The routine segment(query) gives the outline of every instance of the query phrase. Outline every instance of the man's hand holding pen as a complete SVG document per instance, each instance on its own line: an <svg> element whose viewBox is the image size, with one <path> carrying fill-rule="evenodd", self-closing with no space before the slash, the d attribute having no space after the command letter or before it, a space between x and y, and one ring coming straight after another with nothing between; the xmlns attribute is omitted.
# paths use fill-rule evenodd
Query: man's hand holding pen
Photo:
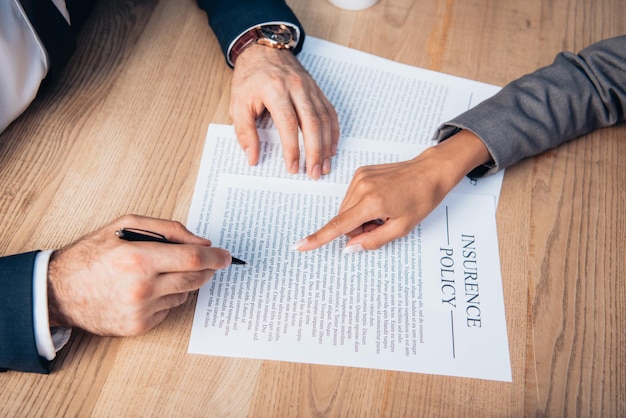
<svg viewBox="0 0 626 418"><path fill-rule="evenodd" d="M181 305L186 301L189 293L198 289L213 277L215 270L222 269L230 265L233 259L227 250L212 247L209 240L195 236L179 222L127 215L78 240L74 243L52 254L48 268L48 302L50 326L78 327L95 334L122 336L138 335L146 332L163 321L171 309ZM138 242L121 239L114 232L129 226L147 231L159 231L168 241L179 245L165 245L161 242Z"/></svg>

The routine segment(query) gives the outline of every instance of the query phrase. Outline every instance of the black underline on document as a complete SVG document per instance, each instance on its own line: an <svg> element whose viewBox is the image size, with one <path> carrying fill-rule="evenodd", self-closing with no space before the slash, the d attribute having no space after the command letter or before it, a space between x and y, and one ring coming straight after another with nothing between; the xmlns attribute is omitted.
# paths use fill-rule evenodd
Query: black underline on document
<svg viewBox="0 0 626 418"><path fill-rule="evenodd" d="M452 353L452 357L456 359L455 345L454 322L454 320L453 311L450 311L451 327L451 331ZM446 219L446 232L447 244L450 245L450 236L449 219L449 215L448 206L445 207Z"/></svg>
<svg viewBox="0 0 626 418"><path fill-rule="evenodd" d="M445 207L446 217L446 229L447 243L449 246L450 242L450 236L449 225L448 206Z"/></svg>
<svg viewBox="0 0 626 418"><path fill-rule="evenodd" d="M456 358L455 347L455 343L454 324L454 320L453 311L450 311L451 327L451 332L452 352L452 357L455 358Z"/></svg>

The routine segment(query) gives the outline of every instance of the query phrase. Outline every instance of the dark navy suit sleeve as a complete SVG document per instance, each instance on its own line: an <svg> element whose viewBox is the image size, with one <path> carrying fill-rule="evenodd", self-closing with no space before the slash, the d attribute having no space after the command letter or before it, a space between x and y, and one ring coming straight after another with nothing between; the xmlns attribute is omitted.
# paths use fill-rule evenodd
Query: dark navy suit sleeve
<svg viewBox="0 0 626 418"><path fill-rule="evenodd" d="M39 356L37 351L34 332L33 283L33 271L36 252L31 252L0 258L0 371L8 369L27 372L49 373L51 362Z"/></svg>
<svg viewBox="0 0 626 418"><path fill-rule="evenodd" d="M300 51L304 37L304 30L293 12L286 4L284 0L197 0L198 5L207 13L209 23L218 40L225 57L229 47L233 40L246 30L258 24L275 21L287 22L292 24L300 29L300 41L294 52L296 53Z"/></svg>

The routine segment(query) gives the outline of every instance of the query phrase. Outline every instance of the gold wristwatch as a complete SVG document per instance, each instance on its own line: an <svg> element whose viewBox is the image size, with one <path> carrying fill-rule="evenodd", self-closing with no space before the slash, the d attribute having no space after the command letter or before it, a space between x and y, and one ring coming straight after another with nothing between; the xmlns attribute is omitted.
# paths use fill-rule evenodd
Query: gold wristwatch
<svg viewBox="0 0 626 418"><path fill-rule="evenodd" d="M295 48L298 43L298 34L296 29L284 24L268 24L254 27L246 32L237 39L230 50L229 59L229 64L233 65L240 54L248 47L254 44L258 44L272 48L289 50Z"/></svg>

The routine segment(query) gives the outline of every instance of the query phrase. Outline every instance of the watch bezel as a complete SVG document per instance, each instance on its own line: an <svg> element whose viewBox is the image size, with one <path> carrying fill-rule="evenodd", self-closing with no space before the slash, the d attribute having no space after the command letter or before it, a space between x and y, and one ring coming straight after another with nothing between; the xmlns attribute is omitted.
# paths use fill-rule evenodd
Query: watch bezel
<svg viewBox="0 0 626 418"><path fill-rule="evenodd" d="M278 25L266 25L257 27L258 34L257 43L261 44L279 49L290 49L295 47L297 43L296 43L294 34L292 30L284 24ZM266 45L265 42L269 43Z"/></svg>

